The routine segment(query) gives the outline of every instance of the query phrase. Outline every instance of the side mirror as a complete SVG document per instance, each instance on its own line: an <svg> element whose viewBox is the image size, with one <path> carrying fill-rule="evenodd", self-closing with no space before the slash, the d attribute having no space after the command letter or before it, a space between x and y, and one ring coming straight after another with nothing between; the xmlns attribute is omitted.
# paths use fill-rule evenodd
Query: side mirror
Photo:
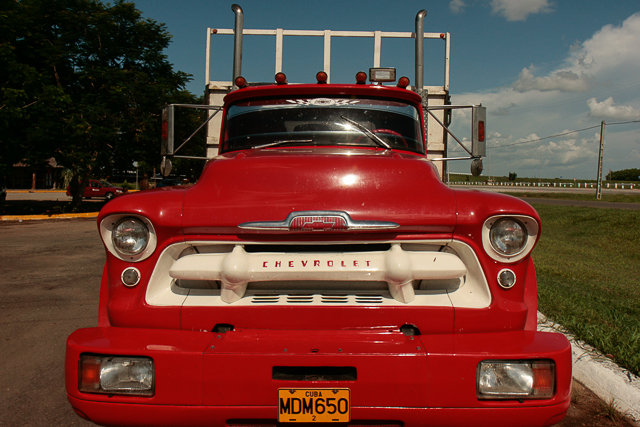
<svg viewBox="0 0 640 427"><path fill-rule="evenodd" d="M171 160L166 158L164 156L160 166L160 170L162 174L162 175L166 177L169 176L172 170L172 164Z"/></svg>
<svg viewBox="0 0 640 427"><path fill-rule="evenodd" d="M471 174L476 177L481 175L481 174L483 170L483 163L481 158L475 158L471 163Z"/></svg>

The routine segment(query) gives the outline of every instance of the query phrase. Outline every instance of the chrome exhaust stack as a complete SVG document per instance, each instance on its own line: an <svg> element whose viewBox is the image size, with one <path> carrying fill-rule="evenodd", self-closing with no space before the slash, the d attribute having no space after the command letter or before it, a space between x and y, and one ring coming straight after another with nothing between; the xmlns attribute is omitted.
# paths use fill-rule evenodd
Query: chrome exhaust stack
<svg viewBox="0 0 640 427"><path fill-rule="evenodd" d="M417 13L415 20L415 88L416 92L420 93L424 86L424 19L427 15L427 11L423 9Z"/></svg>
<svg viewBox="0 0 640 427"><path fill-rule="evenodd" d="M234 39L234 49L233 72L232 80L234 88L236 88L235 83L236 77L241 76L242 60L243 29L244 25L244 16L242 8L238 4L233 4L231 8L235 14Z"/></svg>

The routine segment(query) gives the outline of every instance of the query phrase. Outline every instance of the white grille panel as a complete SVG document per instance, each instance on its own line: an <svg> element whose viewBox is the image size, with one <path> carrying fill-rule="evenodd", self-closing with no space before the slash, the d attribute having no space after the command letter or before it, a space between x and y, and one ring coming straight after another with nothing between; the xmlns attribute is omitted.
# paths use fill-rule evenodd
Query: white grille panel
<svg viewBox="0 0 640 427"><path fill-rule="evenodd" d="M223 307L272 305L361 306L370 305L393 306L413 305L422 306L447 306L477 308L488 307L492 301L487 282L476 255L468 245L455 241L418 241L379 243L353 243L329 242L322 244L306 245L300 242L293 244L263 245L256 243L241 245L231 245L227 242L199 242L174 244L163 251L153 272L146 293L147 304L159 306L210 306Z"/></svg>

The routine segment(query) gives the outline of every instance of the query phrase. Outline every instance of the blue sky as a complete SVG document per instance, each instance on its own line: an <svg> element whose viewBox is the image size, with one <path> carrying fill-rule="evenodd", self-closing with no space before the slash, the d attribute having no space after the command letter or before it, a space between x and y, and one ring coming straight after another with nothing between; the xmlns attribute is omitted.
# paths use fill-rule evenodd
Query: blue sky
<svg viewBox="0 0 640 427"><path fill-rule="evenodd" d="M596 179L601 120L606 121L604 171L640 167L640 123L614 124L621 122L640 120L640 3L636 0L453 0L388 2L379 0L363 1L278 1L238 0L244 11L245 29L334 30L363 31L413 31L416 12L426 8L425 32L451 32L451 93L453 103L481 103L487 107L488 156L485 162L485 174L504 176L511 172L530 177ZM144 17L164 23L174 39L166 53L176 69L194 75L188 90L200 96L204 89L206 28L234 28L234 16L230 1L208 0L134 0ZM322 38L285 38L283 70L292 82L310 82L322 67ZM371 67L373 59L373 41L364 39L348 42L334 38L332 42L332 83L351 82L356 72ZM262 36L244 37L243 73L249 81L272 81L274 72L274 38ZM382 66L391 66L414 81L412 40L382 40ZM230 80L232 67L232 36L213 36L217 59L212 62L212 80ZM443 42L426 41L425 85L442 85ZM462 111L454 115L453 129L462 137L468 135L468 119ZM468 172L468 162L451 162L451 171ZM580 132L568 132L592 126L598 127ZM450 155L463 155L452 146Z"/></svg>

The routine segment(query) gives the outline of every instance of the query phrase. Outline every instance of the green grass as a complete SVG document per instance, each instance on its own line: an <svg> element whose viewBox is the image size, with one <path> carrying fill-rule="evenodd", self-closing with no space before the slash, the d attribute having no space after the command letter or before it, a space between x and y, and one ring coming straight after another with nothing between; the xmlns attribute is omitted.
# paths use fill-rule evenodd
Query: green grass
<svg viewBox="0 0 640 427"><path fill-rule="evenodd" d="M592 194L588 193L575 193L561 192L555 193L551 192L547 193L528 192L530 193L505 191L500 193L507 194L524 199L531 198L558 199L584 201L597 201L595 191ZM614 203L640 203L640 190L637 194L602 194L602 197L600 201Z"/></svg>
<svg viewBox="0 0 640 427"><path fill-rule="evenodd" d="M640 211L611 209L602 209L541 205L534 205L542 219L543 231L541 239L533 253L538 277L539 310L567 328L579 338L607 354L611 354L617 363L636 374L640 374L640 226Z"/></svg>

